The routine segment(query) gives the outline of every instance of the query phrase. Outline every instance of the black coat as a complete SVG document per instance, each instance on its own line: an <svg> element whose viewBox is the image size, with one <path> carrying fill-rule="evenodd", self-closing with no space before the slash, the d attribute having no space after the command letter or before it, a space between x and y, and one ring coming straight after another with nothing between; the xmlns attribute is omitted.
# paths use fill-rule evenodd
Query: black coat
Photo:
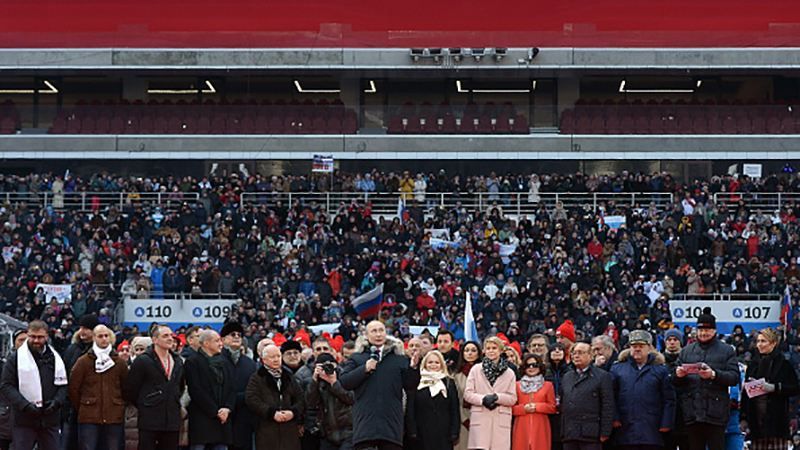
<svg viewBox="0 0 800 450"><path fill-rule="evenodd" d="M55 376L55 355L48 345L44 353L40 355L33 350L32 353L39 369L42 392L42 399L43 403L50 401L54 402L57 406L53 412L42 415L35 406L20 393L18 375L17 352L11 353L3 367L2 378L0 378L0 391L13 410L14 426L23 426L37 428L59 426L61 419L61 408L67 404L67 385L56 386L54 382Z"/></svg>
<svg viewBox="0 0 800 450"><path fill-rule="evenodd" d="M778 438L789 439L789 398L800 393L797 376L791 365L777 349L772 354L764 356L758 355L747 368L745 380L764 378L767 382L775 385L776 391L750 400L745 393L742 394L741 419L748 421L752 439L771 438ZM760 370L761 365L765 366Z"/></svg>
<svg viewBox="0 0 800 450"><path fill-rule="evenodd" d="M382 359L373 373L365 372L365 363L370 357L368 345L359 338L362 349L361 353L355 353L342 365L342 373L339 380L345 389L355 391L355 404L353 410L354 433L353 440L354 444L369 441L386 441L403 446L404 415L403 408L403 389L415 389L420 379L419 371L410 367L409 360L403 353L403 344L394 338L387 338Z"/></svg>
<svg viewBox="0 0 800 450"><path fill-rule="evenodd" d="M173 367L169 380L152 346L135 359L131 366L127 380L123 391L126 401L136 406L138 411L138 426L139 430L164 431L179 431L181 422L181 408L180 399L185 385L183 361L177 354L171 353Z"/></svg>
<svg viewBox="0 0 800 450"><path fill-rule="evenodd" d="M691 374L681 378L673 375L673 382L677 388L678 404L685 424L703 423L720 426L726 426L728 422L730 406L730 400L728 388L739 383L740 377L738 364L734 348L714 338L710 343L703 344L695 342L682 349L676 365L704 362L716 372L716 379L703 380L696 374Z"/></svg>
<svg viewBox="0 0 800 450"><path fill-rule="evenodd" d="M249 381L251 377L257 370L257 365L255 361L242 354L234 364L230 351L224 348L223 354L233 373L234 386L235 390L235 404L232 415L233 435L233 445L238 448L249 449L252 447L252 436L254 432L254 425L253 414L247 406L245 400L245 392Z"/></svg>
<svg viewBox="0 0 800 450"><path fill-rule="evenodd" d="M299 427L302 422L303 400L303 393L293 375L286 367L282 368L280 391L275 380L264 367L260 367L251 377L246 390L245 402L258 419L256 430L256 450L300 450ZM280 410L288 410L292 412L294 417L291 421L279 423L274 420L274 414Z"/></svg>
<svg viewBox="0 0 800 450"><path fill-rule="evenodd" d="M440 394L435 397L431 397L430 389L408 391L407 416L407 427L409 435L418 442L417 448L424 450L444 450L453 448L453 443L458 439L460 430L460 408L457 389L453 380L448 377L443 380L446 384L447 390L447 399Z"/></svg>
<svg viewBox="0 0 800 450"><path fill-rule="evenodd" d="M613 383L612 377L608 372L590 365L584 374L578 374L577 369L573 369L565 374L561 383L561 399L562 441L600 442L600 437L611 437L613 420L615 409Z"/></svg>
<svg viewBox="0 0 800 450"><path fill-rule="evenodd" d="M12 409L9 403L2 394L0 394L0 439L6 439L10 440L12 437L13 420ZM0 362L0 374L2 374L2 368L5 364L5 359Z"/></svg>
<svg viewBox="0 0 800 450"><path fill-rule="evenodd" d="M190 398L190 402L187 409L189 422L188 427L190 445L211 444L224 444L229 445L233 439L232 414L224 424L220 423L217 414L220 408L228 408L232 413L235 409L236 394L233 377L233 372L228 364L224 364L222 385L217 381L211 368L209 359L201 350L185 361L186 381Z"/></svg>
<svg viewBox="0 0 800 450"><path fill-rule="evenodd" d="M354 402L354 395L352 391L346 391L338 380L332 385L324 381L317 382L312 379L306 391L307 398L306 411L315 411L316 417L319 422L323 438L334 444L339 445L353 435L353 427L352 406Z"/></svg>

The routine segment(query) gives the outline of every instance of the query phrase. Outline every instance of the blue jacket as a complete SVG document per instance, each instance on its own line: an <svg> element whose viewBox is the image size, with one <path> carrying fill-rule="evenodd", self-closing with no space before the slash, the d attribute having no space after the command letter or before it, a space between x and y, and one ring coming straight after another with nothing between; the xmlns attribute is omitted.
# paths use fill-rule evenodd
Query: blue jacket
<svg viewBox="0 0 800 450"><path fill-rule="evenodd" d="M616 408L615 421L621 422L622 426L614 431L614 442L618 445L633 445L664 446L659 428L672 429L674 424L676 397L675 391L670 379L670 373L661 354L651 353L646 364L640 369L629 355L629 349L620 354L619 361L613 365L610 372L613 376Z"/></svg>

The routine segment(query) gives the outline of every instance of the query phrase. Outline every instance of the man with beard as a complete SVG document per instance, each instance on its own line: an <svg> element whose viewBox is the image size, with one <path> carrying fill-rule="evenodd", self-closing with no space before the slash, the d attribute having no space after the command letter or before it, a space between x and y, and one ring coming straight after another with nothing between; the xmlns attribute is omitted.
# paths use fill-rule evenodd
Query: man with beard
<svg viewBox="0 0 800 450"><path fill-rule="evenodd" d="M28 341L7 359L0 381L0 392L14 409L14 449L19 450L32 450L37 442L39 450L55 450L59 448L59 427L61 411L67 400L67 373L64 361L48 343L48 326L44 321L34 320L28 325Z"/></svg>
<svg viewBox="0 0 800 450"><path fill-rule="evenodd" d="M224 325L220 334L224 343L223 355L233 374L233 382L236 394L235 406L232 413L233 437L233 444L229 446L229 450L251 450L254 430L251 413L245 402L245 391L250 378L257 369L257 363L244 355L245 349L243 345L243 329L240 323L232 321Z"/></svg>

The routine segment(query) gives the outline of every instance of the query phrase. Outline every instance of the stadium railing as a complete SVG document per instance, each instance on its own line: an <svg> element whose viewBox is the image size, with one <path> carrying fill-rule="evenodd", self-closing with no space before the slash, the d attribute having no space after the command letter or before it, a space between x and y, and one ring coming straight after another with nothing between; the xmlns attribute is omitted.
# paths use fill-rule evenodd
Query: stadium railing
<svg viewBox="0 0 800 450"><path fill-rule="evenodd" d="M199 199L199 194L195 192L66 192L59 195L52 192L0 192L0 201L4 204L22 204L30 206L49 207L56 209L69 209L83 211L90 211L96 209L104 210L110 207L124 208L130 206L158 206L167 211L177 210L185 202L196 203Z"/></svg>
<svg viewBox="0 0 800 450"><path fill-rule="evenodd" d="M530 201L529 193L450 192L444 193L427 192L422 196L412 193L406 194L395 192L345 192L311 193L255 192L244 192L241 196L241 206L245 208L252 206L263 205L273 206L280 202L287 207L298 201L307 206L323 208L329 214L335 214L341 207L349 205L354 202L361 204L370 203L373 215L396 215L402 208L417 204L427 209L441 208L449 210L460 206L469 211L486 211L496 207L501 207L504 213L515 215L535 214L542 204L547 210L552 210L560 204L565 209L581 208L596 212L601 205L608 211L613 207L649 208L654 207L661 212L671 207L674 196L670 193L541 193L537 194L538 201Z"/></svg>
<svg viewBox="0 0 800 450"><path fill-rule="evenodd" d="M741 200L749 210L761 210L770 213L792 204L800 204L800 193L774 192L726 192L714 194L714 202L718 205L724 204L729 209L737 207Z"/></svg>

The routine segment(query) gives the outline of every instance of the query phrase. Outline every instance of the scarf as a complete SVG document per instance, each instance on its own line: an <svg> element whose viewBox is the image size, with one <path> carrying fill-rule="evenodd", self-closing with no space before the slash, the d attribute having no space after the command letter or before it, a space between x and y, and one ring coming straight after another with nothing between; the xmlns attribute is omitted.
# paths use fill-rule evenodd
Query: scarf
<svg viewBox="0 0 800 450"><path fill-rule="evenodd" d="M524 375L520 381L520 387L523 393L528 394L538 392L543 386L545 381L544 376L540 374L541 375L531 376Z"/></svg>
<svg viewBox="0 0 800 450"><path fill-rule="evenodd" d="M432 372L423 369L420 373L421 377L417 390L422 390L429 387L431 397L435 397L441 393L445 399L447 396L447 390L444 381L447 375L441 372Z"/></svg>
<svg viewBox="0 0 800 450"><path fill-rule="evenodd" d="M92 346L92 350L96 357L95 365L95 369L96 373L102 373L114 367L115 363L110 354L112 350L112 346L110 345L104 349L99 348L95 342Z"/></svg>
<svg viewBox="0 0 800 450"><path fill-rule="evenodd" d="M42 389L39 368L36 362L27 342L21 346L17 352L17 367L20 393L25 399L39 407L43 405ZM55 365L54 372L54 384L57 386L63 386L67 385L67 374L63 360L57 352L51 347L47 346L45 353L49 350L54 358Z"/></svg>
<svg viewBox="0 0 800 450"><path fill-rule="evenodd" d="M500 358L496 364L489 359L485 357L482 361L482 367L484 374L489 381L490 385L494 385L496 381L508 368L508 363L506 359Z"/></svg>
<svg viewBox="0 0 800 450"><path fill-rule="evenodd" d="M474 362L467 362L465 361L462 367L460 372L464 375L468 376L472 368L475 364Z"/></svg>
<svg viewBox="0 0 800 450"><path fill-rule="evenodd" d="M234 365L237 365L240 358L242 354L241 348L237 350L234 350L228 347L225 347L228 349L231 359L232 360Z"/></svg>
<svg viewBox="0 0 800 450"><path fill-rule="evenodd" d="M273 369L266 366L264 366L267 371L271 376L277 380L280 380L282 375L282 370L281 368L277 369Z"/></svg>

